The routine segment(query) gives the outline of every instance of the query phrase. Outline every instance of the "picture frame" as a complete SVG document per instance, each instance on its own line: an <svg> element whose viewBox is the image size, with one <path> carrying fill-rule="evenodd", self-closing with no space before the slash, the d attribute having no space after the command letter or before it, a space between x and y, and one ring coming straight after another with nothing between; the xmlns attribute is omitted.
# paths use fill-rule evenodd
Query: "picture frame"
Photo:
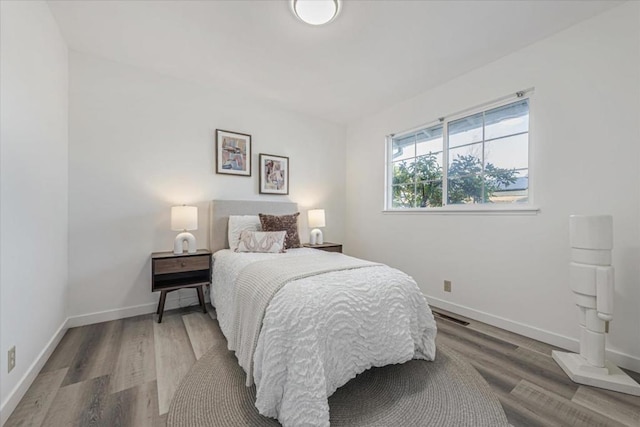
<svg viewBox="0 0 640 427"><path fill-rule="evenodd" d="M252 156L251 143L251 135L237 132L216 129L216 173L250 177L252 172L251 163Z"/></svg>
<svg viewBox="0 0 640 427"><path fill-rule="evenodd" d="M259 156L259 194L270 194L289 195L289 157L260 153Z"/></svg>

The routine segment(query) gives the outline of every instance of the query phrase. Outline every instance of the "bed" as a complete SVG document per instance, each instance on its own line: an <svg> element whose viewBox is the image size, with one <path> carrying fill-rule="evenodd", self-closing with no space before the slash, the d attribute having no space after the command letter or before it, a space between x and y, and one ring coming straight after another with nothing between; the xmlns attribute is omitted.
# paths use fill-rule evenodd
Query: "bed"
<svg viewBox="0 0 640 427"><path fill-rule="evenodd" d="M256 385L256 407L262 415L278 419L285 426L329 426L328 397L358 374L372 367L405 362L412 359L434 360L436 325L429 306L414 280L403 272L384 265L308 248L289 249L284 253L237 253L229 249L227 224L230 215L287 214L298 212L296 203L249 201L213 201L211 209L210 246L214 257L211 296L221 328L247 376L246 385Z"/></svg>

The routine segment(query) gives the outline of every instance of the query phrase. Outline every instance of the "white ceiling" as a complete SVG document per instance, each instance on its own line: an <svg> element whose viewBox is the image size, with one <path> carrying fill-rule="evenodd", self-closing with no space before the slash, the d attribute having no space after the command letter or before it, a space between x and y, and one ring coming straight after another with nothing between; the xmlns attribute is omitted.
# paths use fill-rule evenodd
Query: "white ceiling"
<svg viewBox="0 0 640 427"><path fill-rule="evenodd" d="M339 123L346 123L383 109L501 57L621 3L614 1L345 1L340 16L327 26L312 27L294 18L287 0L221 1L73 1L49 1L52 11L70 48L168 75L268 100L280 106Z"/></svg>

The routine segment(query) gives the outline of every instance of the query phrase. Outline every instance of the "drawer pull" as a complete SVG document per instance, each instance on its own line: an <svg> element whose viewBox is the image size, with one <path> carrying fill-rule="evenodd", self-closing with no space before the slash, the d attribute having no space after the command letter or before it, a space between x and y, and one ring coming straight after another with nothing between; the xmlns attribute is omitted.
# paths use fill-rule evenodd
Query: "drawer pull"
<svg viewBox="0 0 640 427"><path fill-rule="evenodd" d="M181 267L185 267L186 265L186 263L185 262L181 262Z"/></svg>

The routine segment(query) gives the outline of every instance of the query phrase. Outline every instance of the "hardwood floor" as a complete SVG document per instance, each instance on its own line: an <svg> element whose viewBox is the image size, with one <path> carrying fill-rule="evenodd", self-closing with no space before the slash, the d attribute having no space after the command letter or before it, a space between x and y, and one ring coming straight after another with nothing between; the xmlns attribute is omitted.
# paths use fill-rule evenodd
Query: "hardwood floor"
<svg viewBox="0 0 640 427"><path fill-rule="evenodd" d="M446 345L461 353L489 383L501 402L511 424L517 426L640 426L640 397L632 396L573 383L551 357L551 351L559 348L459 316L444 312L459 319L470 322L468 326L462 326L444 319L438 321L437 344ZM636 381L640 381L640 374L627 371Z"/></svg>
<svg viewBox="0 0 640 427"><path fill-rule="evenodd" d="M5 426L164 426L171 399L180 381L193 364L211 347L224 339L215 320L195 307L165 312L162 324L155 323L153 314L70 329L66 334L8 421ZM437 318L439 328L437 342L461 353L485 378L500 400L510 422L515 426L640 426L640 398L576 384L568 378L551 358L552 346L456 315L451 316L470 322L465 326L443 318ZM640 374L628 372L639 382Z"/></svg>

